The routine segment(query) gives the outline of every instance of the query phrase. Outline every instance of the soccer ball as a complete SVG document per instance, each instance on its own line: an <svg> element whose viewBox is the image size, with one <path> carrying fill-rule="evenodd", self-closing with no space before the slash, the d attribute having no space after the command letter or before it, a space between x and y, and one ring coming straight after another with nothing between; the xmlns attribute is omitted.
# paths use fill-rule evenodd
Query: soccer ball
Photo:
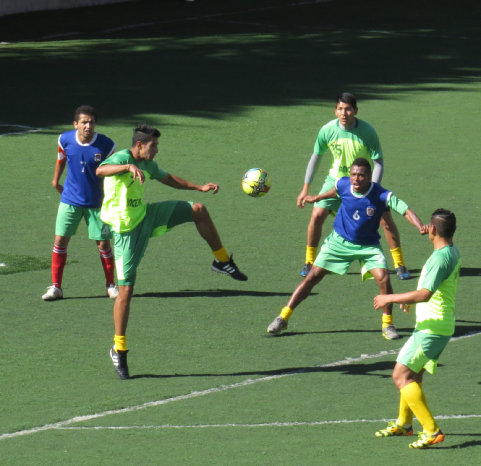
<svg viewBox="0 0 481 466"><path fill-rule="evenodd" d="M252 168L247 171L243 176L241 184L243 191L247 194L252 197L257 197L264 196L269 190L271 186L270 178L268 174L265 170L258 168Z"/></svg>

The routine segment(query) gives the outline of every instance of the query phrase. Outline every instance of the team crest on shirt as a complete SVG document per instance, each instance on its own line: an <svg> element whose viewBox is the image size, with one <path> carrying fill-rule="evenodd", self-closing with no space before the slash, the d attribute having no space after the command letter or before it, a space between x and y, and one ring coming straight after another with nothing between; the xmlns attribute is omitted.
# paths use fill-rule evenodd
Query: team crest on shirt
<svg viewBox="0 0 481 466"><path fill-rule="evenodd" d="M98 153L95 153L94 156L94 161L97 162L101 162L102 160L102 154Z"/></svg>
<svg viewBox="0 0 481 466"><path fill-rule="evenodd" d="M367 207L366 209L366 213L368 217L371 217L375 215L375 208L373 207Z"/></svg>

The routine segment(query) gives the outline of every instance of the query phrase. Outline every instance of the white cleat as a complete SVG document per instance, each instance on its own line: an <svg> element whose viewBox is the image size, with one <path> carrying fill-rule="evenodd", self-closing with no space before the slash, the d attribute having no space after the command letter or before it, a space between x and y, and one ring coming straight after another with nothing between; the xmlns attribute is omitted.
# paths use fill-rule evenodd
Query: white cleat
<svg viewBox="0 0 481 466"><path fill-rule="evenodd" d="M46 293L42 295L42 299L46 301L52 301L60 299L64 298L63 297L63 292L61 288L59 288L54 285L47 287L47 291Z"/></svg>
<svg viewBox="0 0 481 466"><path fill-rule="evenodd" d="M281 333L281 331L287 329L288 325L288 322L280 316L279 316L274 319L274 321L268 326L267 331L267 332L274 335L277 335Z"/></svg>
<svg viewBox="0 0 481 466"><path fill-rule="evenodd" d="M116 299L119 294L119 291L118 286L117 286L114 284L110 284L107 288L107 294L110 299Z"/></svg>

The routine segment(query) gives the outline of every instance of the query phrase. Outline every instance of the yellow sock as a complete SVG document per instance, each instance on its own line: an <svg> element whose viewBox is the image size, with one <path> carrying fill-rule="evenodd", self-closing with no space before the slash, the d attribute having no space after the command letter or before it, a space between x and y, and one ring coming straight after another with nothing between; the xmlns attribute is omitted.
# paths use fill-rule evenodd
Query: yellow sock
<svg viewBox="0 0 481 466"><path fill-rule="evenodd" d="M401 394L400 398L399 411L398 419L397 417L396 423L397 425L405 427L412 426L413 420L413 413L409 407L409 406L407 402Z"/></svg>
<svg viewBox="0 0 481 466"><path fill-rule="evenodd" d="M313 264L316 257L317 257L317 253L318 249L317 247L306 246L306 256L305 261L306 263Z"/></svg>
<svg viewBox="0 0 481 466"><path fill-rule="evenodd" d="M126 341L126 336L116 335L114 335L114 348L116 352L121 351L125 351L127 350Z"/></svg>
<svg viewBox="0 0 481 466"><path fill-rule="evenodd" d="M224 246L220 249L215 251L212 251L212 252L217 260L221 262L229 262L229 256Z"/></svg>
<svg viewBox="0 0 481 466"><path fill-rule="evenodd" d="M394 268L398 268L400 266L405 266L402 249L400 246L398 247L390 250L393 260L394 264Z"/></svg>
<svg viewBox="0 0 481 466"><path fill-rule="evenodd" d="M423 431L431 435L439 431L439 428L428 406L421 386L416 382L412 382L401 389L401 395L405 400L416 417L423 427Z"/></svg>
<svg viewBox="0 0 481 466"><path fill-rule="evenodd" d="M288 321L291 316L293 312L293 311L289 306L288 308L287 306L282 308L280 315L284 320Z"/></svg>
<svg viewBox="0 0 481 466"><path fill-rule="evenodd" d="M393 323L393 316L391 315L382 314L382 328L385 328Z"/></svg>

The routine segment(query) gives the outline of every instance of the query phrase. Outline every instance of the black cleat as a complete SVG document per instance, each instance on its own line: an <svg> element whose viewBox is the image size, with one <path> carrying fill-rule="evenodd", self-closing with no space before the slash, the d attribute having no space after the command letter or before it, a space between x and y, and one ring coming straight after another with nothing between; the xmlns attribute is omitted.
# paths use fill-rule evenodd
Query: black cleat
<svg viewBox="0 0 481 466"><path fill-rule="evenodd" d="M120 379L124 380L129 378L129 372L127 362L127 356L128 350L124 351L120 351L116 352L113 346L110 351L110 356L114 365L114 367Z"/></svg>
<svg viewBox="0 0 481 466"><path fill-rule="evenodd" d="M226 274L230 275L233 279L241 281L247 281L248 277L241 272L240 271L237 266L234 262L231 254L230 260L227 262L220 262L216 258L212 264L212 270L219 273Z"/></svg>

